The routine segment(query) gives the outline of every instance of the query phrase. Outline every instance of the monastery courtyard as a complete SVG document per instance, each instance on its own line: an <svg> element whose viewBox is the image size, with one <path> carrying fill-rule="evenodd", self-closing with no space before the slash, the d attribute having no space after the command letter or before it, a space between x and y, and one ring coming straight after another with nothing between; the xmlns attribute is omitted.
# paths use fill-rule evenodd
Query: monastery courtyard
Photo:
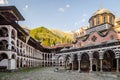
<svg viewBox="0 0 120 80"><path fill-rule="evenodd" d="M62 69L57 72L54 72L55 67L50 67L52 68L37 68L29 70L25 70L25 71L23 70L15 72L9 73L3 72L1 73L0 71L0 80L120 80L120 74L116 73L108 73L106 74L105 72L101 73L100 72L98 73L99 72L95 73L97 72L87 73L80 73L76 71L66 71Z"/></svg>

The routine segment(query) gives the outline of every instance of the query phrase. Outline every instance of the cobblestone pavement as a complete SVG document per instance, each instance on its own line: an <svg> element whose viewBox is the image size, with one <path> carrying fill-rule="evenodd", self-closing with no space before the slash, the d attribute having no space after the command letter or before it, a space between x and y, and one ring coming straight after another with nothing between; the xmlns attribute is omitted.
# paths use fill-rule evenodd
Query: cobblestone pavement
<svg viewBox="0 0 120 80"><path fill-rule="evenodd" d="M96 72L88 73L80 73L77 71L65 71L61 70L63 71L54 72L54 69L56 68L42 68L44 69L37 70L33 71L35 70L26 73L22 72L17 72L13 75L6 76L2 77L2 80L120 80L120 77L119 79L117 78L118 76L117 74L107 73L108 74L104 73L100 74L102 73L94 73Z"/></svg>

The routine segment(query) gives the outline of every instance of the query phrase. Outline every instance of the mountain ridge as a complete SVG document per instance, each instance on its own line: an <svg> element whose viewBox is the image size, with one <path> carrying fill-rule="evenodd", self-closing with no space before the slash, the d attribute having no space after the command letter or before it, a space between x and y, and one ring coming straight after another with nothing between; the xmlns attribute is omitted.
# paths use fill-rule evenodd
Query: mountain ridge
<svg viewBox="0 0 120 80"><path fill-rule="evenodd" d="M53 30L43 27L45 26L40 26L42 27L38 27L30 30L30 35L31 37L40 41L42 45L47 46L51 46L59 44L69 44L67 43L71 44L73 40L73 39L72 35L69 34L59 30L57 30L53 29L55 30L51 29Z"/></svg>

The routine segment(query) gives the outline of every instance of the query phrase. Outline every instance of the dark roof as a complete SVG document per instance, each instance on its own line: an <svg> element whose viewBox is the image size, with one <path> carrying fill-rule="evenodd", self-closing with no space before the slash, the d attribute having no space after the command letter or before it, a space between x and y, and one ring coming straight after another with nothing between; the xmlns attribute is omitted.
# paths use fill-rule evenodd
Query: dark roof
<svg viewBox="0 0 120 80"><path fill-rule="evenodd" d="M14 20L20 21L25 20L24 18L15 6L0 6L0 14L4 15L4 16L8 15L9 19L12 15L12 19L14 16Z"/></svg>

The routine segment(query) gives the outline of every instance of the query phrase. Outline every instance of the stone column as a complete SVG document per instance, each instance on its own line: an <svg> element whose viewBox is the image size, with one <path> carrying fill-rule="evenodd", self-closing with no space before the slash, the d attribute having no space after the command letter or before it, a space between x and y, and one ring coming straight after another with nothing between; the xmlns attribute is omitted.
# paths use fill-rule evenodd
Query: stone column
<svg viewBox="0 0 120 80"><path fill-rule="evenodd" d="M74 70L74 67L73 60L71 61L72 63L72 70Z"/></svg>
<svg viewBox="0 0 120 80"><path fill-rule="evenodd" d="M59 57L55 56L55 71L58 71L58 58Z"/></svg>
<svg viewBox="0 0 120 80"><path fill-rule="evenodd" d="M46 58L47 64L47 68L48 66L48 52L47 55L47 60Z"/></svg>
<svg viewBox="0 0 120 80"><path fill-rule="evenodd" d="M20 59L18 59L19 63L18 64L18 68L22 68L20 66Z"/></svg>
<svg viewBox="0 0 120 80"><path fill-rule="evenodd" d="M74 62L73 64L74 60L74 57L72 53L71 55L71 60L72 66L72 70L74 70Z"/></svg>
<svg viewBox="0 0 120 80"><path fill-rule="evenodd" d="M60 65L61 60L59 59L58 58L59 63L59 67L62 67L60 66L61 64Z"/></svg>
<svg viewBox="0 0 120 80"><path fill-rule="evenodd" d="M94 71L92 69L93 62L93 58L90 58L90 72Z"/></svg>
<svg viewBox="0 0 120 80"><path fill-rule="evenodd" d="M52 68L54 66L54 62L53 58L54 54L52 52Z"/></svg>
<svg viewBox="0 0 120 80"><path fill-rule="evenodd" d="M63 63L65 63L64 66L66 71L66 61Z"/></svg>
<svg viewBox="0 0 120 80"><path fill-rule="evenodd" d="M11 59L8 59L8 70L11 70Z"/></svg>
<svg viewBox="0 0 120 80"><path fill-rule="evenodd" d="M63 55L63 66L65 70L66 68L66 55Z"/></svg>
<svg viewBox="0 0 120 80"><path fill-rule="evenodd" d="M103 72L103 59L100 59L100 72Z"/></svg>
<svg viewBox="0 0 120 80"><path fill-rule="evenodd" d="M103 52L101 50L99 53L100 65L100 72L103 72Z"/></svg>
<svg viewBox="0 0 120 80"><path fill-rule="evenodd" d="M8 36L9 34L8 39L8 50L11 50L12 46L11 45L11 30L12 32L11 27L8 32Z"/></svg>
<svg viewBox="0 0 120 80"><path fill-rule="evenodd" d="M119 72L119 58L116 58L116 66L117 64L116 72Z"/></svg>
<svg viewBox="0 0 120 80"><path fill-rule="evenodd" d="M81 72L81 68L80 70L81 64L81 56L82 55L78 54L78 72Z"/></svg>
<svg viewBox="0 0 120 80"><path fill-rule="evenodd" d="M81 62L80 64L81 60L82 59L78 59L78 72L81 72L80 66L81 68Z"/></svg>
<svg viewBox="0 0 120 80"><path fill-rule="evenodd" d="M44 57L43 61L43 65L45 68L45 53L43 53Z"/></svg>

